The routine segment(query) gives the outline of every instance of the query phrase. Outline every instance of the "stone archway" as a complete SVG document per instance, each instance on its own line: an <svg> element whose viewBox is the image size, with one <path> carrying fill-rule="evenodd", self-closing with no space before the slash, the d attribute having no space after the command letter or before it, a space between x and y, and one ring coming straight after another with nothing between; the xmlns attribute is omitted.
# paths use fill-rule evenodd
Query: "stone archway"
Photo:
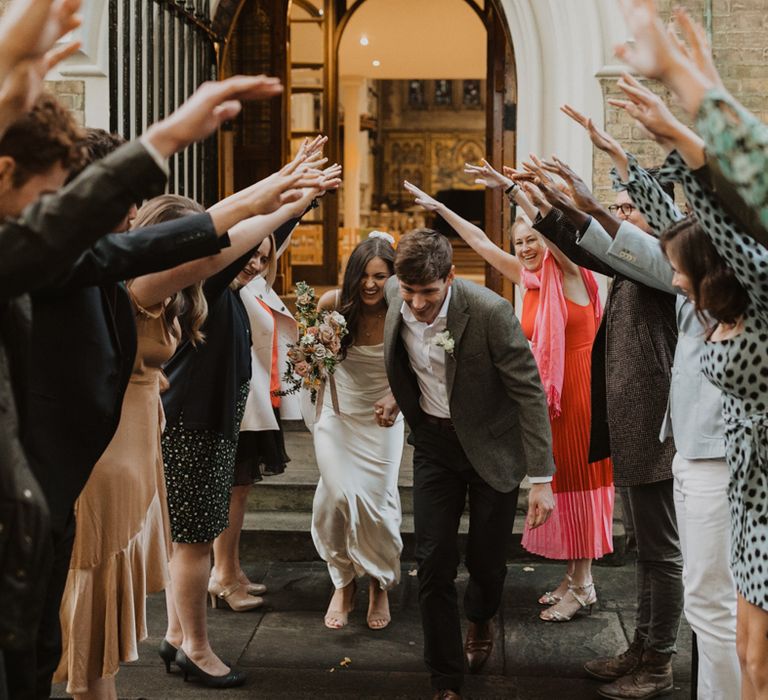
<svg viewBox="0 0 768 700"><path fill-rule="evenodd" d="M613 60L612 47L625 39L625 30L616 3L611 0L536 0L498 0L506 18L517 64L518 105L517 152L522 158L530 152L543 153L558 152L583 174L592 176L592 146L584 139L576 139L557 114L559 105L570 100L602 122L604 109L600 79L618 75L622 70ZM245 0L219 0L212 8L215 28L223 36L227 37Z"/></svg>

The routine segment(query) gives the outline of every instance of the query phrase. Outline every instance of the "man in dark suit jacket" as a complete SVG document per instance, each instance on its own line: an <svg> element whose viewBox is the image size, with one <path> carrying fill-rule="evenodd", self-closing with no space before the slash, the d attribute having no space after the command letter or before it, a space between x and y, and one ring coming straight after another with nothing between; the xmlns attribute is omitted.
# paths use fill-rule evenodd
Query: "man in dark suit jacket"
<svg viewBox="0 0 768 700"><path fill-rule="evenodd" d="M470 624L464 649L471 673L480 669L490 653L493 639L490 623L500 604L506 571L507 543L513 527L519 483L527 474L533 483L529 501L528 523L534 527L544 523L555 506L550 483L554 470L548 409L535 362L510 303L487 289L454 278L451 245L442 234L425 229L406 234L399 243L395 264L396 278L390 280L385 291L389 307L385 328L385 363L395 403L382 409L379 420L388 421L399 406L409 424L414 447L414 505L420 605L425 644L424 653L436 698L458 698L463 680L464 659L455 586L458 562L457 531L468 493L470 506L470 531L465 558L470 578L463 604Z"/></svg>
<svg viewBox="0 0 768 700"><path fill-rule="evenodd" d="M36 289L30 373L32 377L23 440L32 467L49 502L52 518L53 570L48 578L42 622L36 630L36 643L20 652L5 652L9 691L14 698L48 698L51 678L60 657L60 629L58 610L67 574L74 531L72 508L94 465L114 434L135 355L136 337L133 313L126 289L119 280L172 267L195 258L218 253L227 240L214 225L210 215L204 214L128 235L107 236L82 255L66 273L47 279L43 289ZM115 228L134 204L163 191L167 173L166 158L189 143L208 135L227 114L211 117L218 105L234 93L224 83L205 87L172 117L154 126L140 142L129 144L85 171L64 191L73 205L80 196L77 224L85 228ZM48 176L65 169L57 162L46 165L38 152L32 167L40 170L39 177L20 181L23 192L0 189L0 212L9 217L19 212L13 210L52 185ZM14 146L6 149L0 140L0 175L5 151L14 148L14 171L24 172L26 150L15 148L26 132L21 124L4 137L14 136ZM31 125L26 135L38 133L40 110L27 117ZM222 226L225 217L216 216Z"/></svg>

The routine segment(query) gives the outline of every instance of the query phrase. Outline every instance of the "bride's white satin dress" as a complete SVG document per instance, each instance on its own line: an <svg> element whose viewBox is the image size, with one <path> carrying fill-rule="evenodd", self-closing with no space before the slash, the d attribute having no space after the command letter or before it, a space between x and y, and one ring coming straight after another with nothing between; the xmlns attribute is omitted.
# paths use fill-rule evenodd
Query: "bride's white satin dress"
<svg viewBox="0 0 768 700"><path fill-rule="evenodd" d="M352 346L334 373L338 393L340 416L333 412L329 386L325 389L322 413L312 430L318 466L321 475L314 498L311 532L317 551L327 564L335 588L345 587L356 576L367 574L378 581L384 591L400 581L401 507L397 484L404 439L404 420L400 414L392 427L382 428L375 421L374 404L389 392L383 357L383 344L371 346Z"/></svg>

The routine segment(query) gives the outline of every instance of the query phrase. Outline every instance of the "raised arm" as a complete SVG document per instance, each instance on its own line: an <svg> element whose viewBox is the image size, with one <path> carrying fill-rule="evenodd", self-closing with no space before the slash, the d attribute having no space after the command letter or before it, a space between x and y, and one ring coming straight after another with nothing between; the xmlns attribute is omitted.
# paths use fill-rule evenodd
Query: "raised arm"
<svg viewBox="0 0 768 700"><path fill-rule="evenodd" d="M11 72L24 61L41 59L53 48L56 42L81 24L81 18L78 13L82 4L81 0L13 0L6 8L0 20L0 84L4 82Z"/></svg>
<svg viewBox="0 0 768 700"><path fill-rule="evenodd" d="M610 136L607 131L597 127L592 120L571 106L566 104L561 107L561 111L585 130L594 146L608 155L611 159L615 167L622 177L627 178L627 168L628 164L627 153L617 140Z"/></svg>
<svg viewBox="0 0 768 700"><path fill-rule="evenodd" d="M446 206L425 193L407 181L403 184L407 191L415 197L415 203L423 207L428 211L436 212L460 235L462 239L486 261L508 279L517 284L521 284L522 265L516 257L496 246L479 227L464 219Z"/></svg>
<svg viewBox="0 0 768 700"><path fill-rule="evenodd" d="M643 231L626 220L622 223L614 239L610 237L597 220L592 219L587 228L578 240L578 245L612 268L616 273L645 285L669 293L680 293L672 284L673 271L669 262L663 252L657 238Z"/></svg>
<svg viewBox="0 0 768 700"><path fill-rule="evenodd" d="M268 214L253 216L238 223L229 232L230 246L223 249L219 254L196 260L171 269L138 278L133 281L131 289L138 303L143 307L148 308L161 302L176 292L197 282L215 275L260 245L262 241L289 220L304 212L317 193L317 189L305 189L299 200L284 204L275 211Z"/></svg>
<svg viewBox="0 0 768 700"><path fill-rule="evenodd" d="M205 83L177 110L164 120L153 125L139 141L128 144L106 158L88 167L81 175L55 195L46 196L26 209L18 220L4 222L0 227L0 299L42 288L55 279L101 236L111 232L133 204L161 193L165 185L166 175L147 149L161 158L165 158L214 132L223 121L233 118L241 110L241 100L266 98L282 90L278 80L237 76L217 83Z"/></svg>

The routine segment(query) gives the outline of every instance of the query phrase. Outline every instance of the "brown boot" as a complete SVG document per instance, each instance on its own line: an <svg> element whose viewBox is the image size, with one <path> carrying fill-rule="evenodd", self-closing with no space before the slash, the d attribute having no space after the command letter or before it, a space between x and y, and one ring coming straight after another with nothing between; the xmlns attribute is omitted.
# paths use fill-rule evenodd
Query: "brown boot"
<svg viewBox="0 0 768 700"><path fill-rule="evenodd" d="M671 662L671 654L663 654L647 648L643 653L642 659L638 667L631 673L613 682L598 689L599 695L606 698L616 699L645 700L670 693L673 689L673 678Z"/></svg>
<svg viewBox="0 0 768 700"><path fill-rule="evenodd" d="M601 657L588 661L584 666L585 671L594 678L605 681L612 681L632 673L640 663L644 644L643 639L635 639L630 645L628 649L617 656L611 657Z"/></svg>

